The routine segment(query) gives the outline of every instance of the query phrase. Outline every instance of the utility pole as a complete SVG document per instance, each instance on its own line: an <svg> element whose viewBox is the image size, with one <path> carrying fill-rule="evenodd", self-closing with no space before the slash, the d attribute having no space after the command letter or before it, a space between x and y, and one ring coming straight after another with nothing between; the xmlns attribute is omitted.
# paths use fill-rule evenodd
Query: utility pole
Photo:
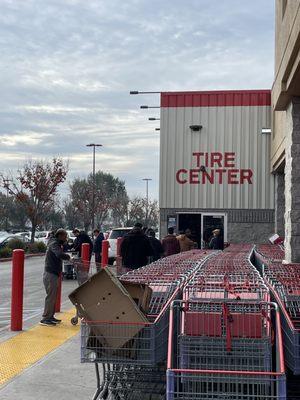
<svg viewBox="0 0 300 400"><path fill-rule="evenodd" d="M151 178L143 178L142 180L146 182L146 216L145 221L147 228L148 226L148 220L149 204L149 189L148 184L149 186L149 181L153 181L152 180Z"/></svg>
<svg viewBox="0 0 300 400"><path fill-rule="evenodd" d="M95 180L95 159L96 155L95 151L96 147L102 147L102 144L97 144L92 143L85 145L88 147L93 147L93 164L92 177L93 181L92 196L92 209L91 216L92 232L94 231L95 227L95 191L96 187Z"/></svg>
<svg viewBox="0 0 300 400"><path fill-rule="evenodd" d="M4 187L5 189L6 187L6 191L7 207L8 205L9 191L9 184L11 181L10 179L6 178L7 179L3 179ZM8 207L7 208L6 212L5 225L5 229L7 233L8 230Z"/></svg>

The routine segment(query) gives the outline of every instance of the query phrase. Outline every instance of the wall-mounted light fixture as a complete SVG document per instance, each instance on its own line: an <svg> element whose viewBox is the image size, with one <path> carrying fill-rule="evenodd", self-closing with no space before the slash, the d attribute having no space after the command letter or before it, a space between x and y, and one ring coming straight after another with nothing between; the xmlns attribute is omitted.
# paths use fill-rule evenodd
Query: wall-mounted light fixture
<svg viewBox="0 0 300 400"><path fill-rule="evenodd" d="M194 132L198 132L202 129L202 125L190 125L190 129Z"/></svg>
<svg viewBox="0 0 300 400"><path fill-rule="evenodd" d="M262 128L261 133L264 134L271 134L272 132L271 128Z"/></svg>

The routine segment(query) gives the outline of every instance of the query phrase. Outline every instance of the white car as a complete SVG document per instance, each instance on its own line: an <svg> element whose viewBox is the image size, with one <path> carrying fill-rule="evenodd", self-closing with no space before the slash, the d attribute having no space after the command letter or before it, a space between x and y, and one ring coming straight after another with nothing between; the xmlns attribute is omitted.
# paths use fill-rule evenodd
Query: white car
<svg viewBox="0 0 300 400"><path fill-rule="evenodd" d="M29 243L31 239L31 233L29 232L19 232L14 235L16 236L26 243Z"/></svg>
<svg viewBox="0 0 300 400"><path fill-rule="evenodd" d="M109 250L109 264L112 266L116 258L117 246L117 239L123 237L133 229L132 227L122 227L120 228L116 228L111 230L108 237L109 245L110 245Z"/></svg>
<svg viewBox="0 0 300 400"><path fill-rule="evenodd" d="M35 241L43 242L46 246L47 245L49 237L50 236L48 236L50 232L48 231L40 231L35 233Z"/></svg>

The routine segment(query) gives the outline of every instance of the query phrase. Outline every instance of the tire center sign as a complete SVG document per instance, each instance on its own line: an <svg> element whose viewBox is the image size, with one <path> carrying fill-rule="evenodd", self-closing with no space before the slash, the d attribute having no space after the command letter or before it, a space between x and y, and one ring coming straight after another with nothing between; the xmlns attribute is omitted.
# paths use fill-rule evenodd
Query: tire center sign
<svg viewBox="0 0 300 400"><path fill-rule="evenodd" d="M236 153L232 152L223 152L225 153L217 152L193 152L192 161L192 168L188 169L182 168L176 171L176 180L178 184L185 185L191 184L192 185L219 184L237 185L252 184L253 182L253 171L250 169L241 169L236 166Z"/></svg>

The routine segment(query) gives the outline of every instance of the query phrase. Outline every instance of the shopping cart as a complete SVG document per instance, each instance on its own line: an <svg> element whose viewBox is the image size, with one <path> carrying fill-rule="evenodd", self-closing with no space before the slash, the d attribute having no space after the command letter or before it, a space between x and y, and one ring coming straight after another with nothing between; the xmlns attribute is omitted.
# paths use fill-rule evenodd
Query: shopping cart
<svg viewBox="0 0 300 400"><path fill-rule="evenodd" d="M286 364L295 375L300 375L300 264L287 264L271 263L264 266L264 278L271 291L275 301L278 303L280 309L283 335L283 340Z"/></svg>
<svg viewBox="0 0 300 400"><path fill-rule="evenodd" d="M78 259L79 257L78 252L72 252L70 253L71 259L69 260L64 260L63 263L62 279L77 279L77 276L76 269L74 266L73 258L74 259Z"/></svg>
<svg viewBox="0 0 300 400"><path fill-rule="evenodd" d="M180 399L189 400L215 400L220 399L225 400L286 400L285 375L279 313L276 304L263 302L244 303L236 301L205 301L197 302L175 301L171 307L168 355L167 386L167 400L176 400Z"/></svg>
<svg viewBox="0 0 300 400"><path fill-rule="evenodd" d="M96 264L89 261L84 261L80 258L73 258L72 261L73 266L76 276L79 287L81 285L89 279L89 277L96 273L98 271L98 267ZM76 315L70 319L72 325L77 325L80 317L77 310L76 311Z"/></svg>
<svg viewBox="0 0 300 400"><path fill-rule="evenodd" d="M166 365L162 367L166 363L168 339L170 304L181 296L182 288L192 274L201 267L204 262L216 253L198 250L165 258L142 268L128 272L120 277L120 282L146 283L152 288L152 295L147 316L148 322L138 323L123 323L108 321L82 321L81 328L81 362L86 363L95 363L97 380L97 388L94 399L107 393L121 392L120 385L122 386L122 399L133 399L140 387L145 387L141 393L149 393L149 386L158 381L158 396L162 396L162 388L165 384L161 377L161 372L156 369L161 367L166 371ZM106 373L102 374L105 368ZM131 379L135 374L136 378Z"/></svg>

